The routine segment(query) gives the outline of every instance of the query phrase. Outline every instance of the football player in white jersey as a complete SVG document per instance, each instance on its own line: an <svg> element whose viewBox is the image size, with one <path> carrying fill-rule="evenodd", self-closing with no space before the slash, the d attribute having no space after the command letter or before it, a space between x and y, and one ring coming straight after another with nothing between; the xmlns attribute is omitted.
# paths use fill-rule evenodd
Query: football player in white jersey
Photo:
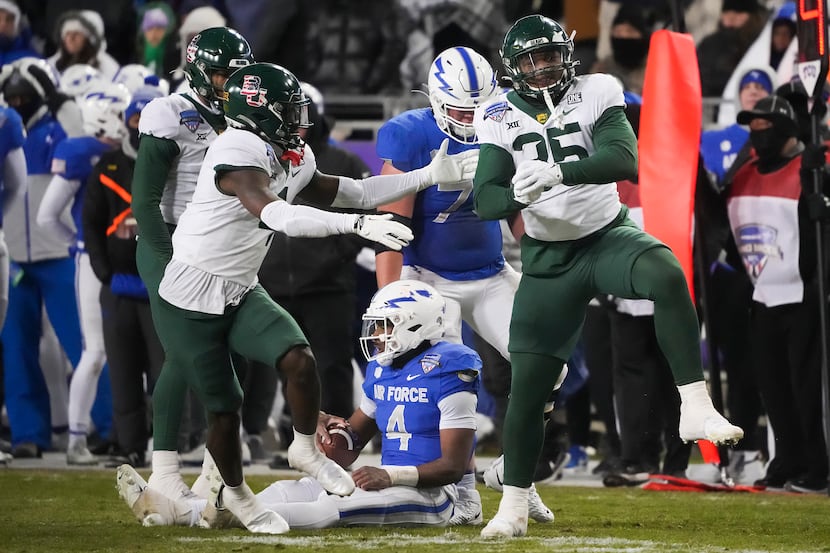
<svg viewBox="0 0 830 553"><path fill-rule="evenodd" d="M637 140L624 114L623 90L615 78L603 73L576 77L572 38L556 21L535 14L518 20L506 34L500 54L515 88L477 108L474 123L482 151L474 182L475 211L484 219L499 219L521 210L527 231L522 240L523 275L514 301L509 344L513 369L510 400L504 426L504 491L497 514L482 531L482 537L515 537L527 532L529 487L541 448L544 404L579 337L587 303L598 293L654 300L657 339L671 367L682 401L679 434L686 441L705 439L718 443L733 443L743 437L743 431L726 420L713 407L704 380L700 355L698 322L681 267L669 249L632 223L618 197L615 180L635 177L637 169Z"/></svg>
<svg viewBox="0 0 830 553"><path fill-rule="evenodd" d="M242 392L229 358L231 351L278 369L286 381L286 396L293 415L294 438L287 452L290 465L315 477L326 490L337 495L351 495L355 484L344 470L319 452L314 440L319 412L319 382L313 356L297 323L266 294L256 278L273 230L301 238L353 233L395 249L407 244L412 237L411 230L386 216L328 212L290 203L298 196L315 204L340 208L366 210L440 182L456 183L471 176L477 159L471 155L448 156L446 142L428 166L409 173L356 180L318 173L312 150L299 139L299 127L308 126L307 100L294 74L274 64L255 63L232 74L224 85L225 116L230 127L208 148L191 201L187 205L172 238L173 253L160 282L158 308L155 319L168 364L179 369L209 413L207 448L226 486L223 496L225 505L251 532L284 533L289 527L279 515L265 508L244 483L238 429Z"/></svg>
<svg viewBox="0 0 830 553"><path fill-rule="evenodd" d="M139 127L140 140L132 186L132 210L138 223L139 233L136 257L137 267L147 289L154 321L158 310L158 285L172 252L171 236L187 203L191 199L207 148L226 127L220 96L226 78L238 68L254 62L249 44L239 33L226 27L212 27L194 36L186 50L185 70L189 86L186 92L152 100L142 111ZM166 361L153 391L153 445L151 482L162 492L172 497L194 496L179 474L178 437L188 388L181 372ZM200 478L195 486L198 495L199 485L205 481Z"/></svg>
<svg viewBox="0 0 830 553"><path fill-rule="evenodd" d="M414 279L433 285L447 300L446 341L461 343L462 318L506 359L510 358L508 350L509 318L504 315L510 311L519 280L519 274L507 264L502 253L502 238L499 221L483 221L473 212L472 180L457 187L432 187L382 207L414 230L415 238L403 251L377 251L377 285L382 286L401 278ZM449 137L451 152L477 151L478 143L472 123L475 108L500 92L495 73L486 59L470 48L454 47L441 52L431 65L427 84L431 107L406 111L389 120L378 132L377 152L385 162L380 174L394 174L428 165L433 152ZM461 497L452 524L482 524L481 497L475 488L472 468L459 486ZM531 490L531 511L547 519L547 510L535 490Z"/></svg>
<svg viewBox="0 0 830 553"><path fill-rule="evenodd" d="M382 436L381 467L364 466L353 471L357 488L351 496L343 497L325 494L319 482L311 478L277 481L256 495L267 507L281 514L293 530L355 525L416 525L447 526L457 508L457 482L464 473L474 442L477 394L480 384L481 361L476 353L466 346L441 340L446 327L445 299L430 285L412 279L391 282L376 293L365 313L361 345L369 364L360 405L347 420L320 414L318 430L321 439L327 438L329 424L347 425L359 451L379 430ZM118 492L144 524L193 525L200 518L182 501L173 502L146 485L130 467L124 466L119 471ZM221 507L225 494L220 481L214 483L212 496L199 524L216 528L229 524L227 512Z"/></svg>

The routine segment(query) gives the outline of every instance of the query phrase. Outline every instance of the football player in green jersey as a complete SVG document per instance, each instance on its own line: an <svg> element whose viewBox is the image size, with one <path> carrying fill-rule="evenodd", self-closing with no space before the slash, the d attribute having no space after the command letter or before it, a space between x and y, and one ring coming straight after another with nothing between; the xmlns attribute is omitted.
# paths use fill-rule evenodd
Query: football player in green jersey
<svg viewBox="0 0 830 553"><path fill-rule="evenodd" d="M521 210L527 231L522 240L523 275L514 301L509 345L513 366L511 393L504 426L504 493L497 514L482 531L482 537L513 537L527 533L527 495L543 440L543 407L553 387L563 364L579 338L587 304L598 293L653 300L657 339L669 363L682 399L679 435L686 441L705 439L718 443L736 443L744 434L714 409L705 384L700 355L698 322L680 264L668 247L638 228L627 216L627 208L619 202L615 181L637 175L637 140L624 114L623 90L615 78L601 73L576 77L573 40L557 22L535 14L519 20L507 31L500 54L514 88L477 108L474 125L482 147L474 183L475 211L484 219L501 219Z"/></svg>

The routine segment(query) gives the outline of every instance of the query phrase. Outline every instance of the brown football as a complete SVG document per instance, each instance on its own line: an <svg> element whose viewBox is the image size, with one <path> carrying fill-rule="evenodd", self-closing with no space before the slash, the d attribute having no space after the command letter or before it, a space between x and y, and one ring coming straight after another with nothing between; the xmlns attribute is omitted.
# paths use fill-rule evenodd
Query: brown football
<svg viewBox="0 0 830 553"><path fill-rule="evenodd" d="M334 461L342 467L346 468L353 464L359 455L360 451L357 435L351 430L350 426L336 423L332 423L327 428L332 440L330 444L320 443L320 448L326 456Z"/></svg>

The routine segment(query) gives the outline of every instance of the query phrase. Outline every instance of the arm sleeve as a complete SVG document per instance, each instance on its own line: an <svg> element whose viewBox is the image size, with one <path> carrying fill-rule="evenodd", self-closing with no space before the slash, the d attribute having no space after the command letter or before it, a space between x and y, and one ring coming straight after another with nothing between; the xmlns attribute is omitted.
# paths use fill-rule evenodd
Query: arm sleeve
<svg viewBox="0 0 830 553"><path fill-rule="evenodd" d="M7 154L5 162L3 179L3 192L4 196L3 207L5 217L13 201L19 195L25 193L27 173L25 155L22 148L17 147Z"/></svg>
<svg viewBox="0 0 830 553"><path fill-rule="evenodd" d="M301 205L292 205L280 199L269 203L263 208L260 214L261 221L271 229L285 234L290 237L317 238L335 235L353 233L358 215L328 212Z"/></svg>
<svg viewBox="0 0 830 553"><path fill-rule="evenodd" d="M68 180L59 175L54 175L48 186L40 204L37 215L37 224L45 229L50 233L59 237L64 241L72 243L76 235L75 229L68 226L61 220L61 215L66 208L71 205L81 183L77 180Z"/></svg>
<svg viewBox="0 0 830 553"><path fill-rule="evenodd" d="M168 174L180 150L177 144L171 139L145 135L141 139L132 185L132 210L137 222L141 239L146 241L159 258L168 261L172 255L172 243L170 235L161 213L160 204Z"/></svg>
<svg viewBox="0 0 830 553"><path fill-rule="evenodd" d="M85 248L89 256L93 271L98 279L103 283L108 285L112 276L112 270L107 253L106 234L108 225L109 211L106 201L104 188L99 179L100 171L96 168L88 178L84 199L82 215L82 222Z"/></svg>
<svg viewBox="0 0 830 553"><path fill-rule="evenodd" d="M65 131L68 137L77 137L84 136L82 115L81 110L75 100L67 97L63 97L59 106L55 112L57 120Z"/></svg>
<svg viewBox="0 0 830 553"><path fill-rule="evenodd" d="M478 165L473 183L475 211L480 218L487 220L496 220L505 218L524 208L523 204L514 200L511 183L511 179L515 171L515 166L511 155L503 149L493 144L482 144L480 153Z"/></svg>
<svg viewBox="0 0 830 553"><path fill-rule="evenodd" d="M409 195L416 193L425 186L431 184L431 179L428 168L424 168L405 173L390 175L379 175L357 180L347 177L340 176L337 193L332 203L332 207L338 208L369 209L395 201Z"/></svg>
<svg viewBox="0 0 830 553"><path fill-rule="evenodd" d="M563 184L570 185L593 183L603 184L625 179L636 179L638 163L637 150L637 140L621 106L612 106L604 111L595 124L593 135L595 151L593 155L580 160L560 164L563 175Z"/></svg>

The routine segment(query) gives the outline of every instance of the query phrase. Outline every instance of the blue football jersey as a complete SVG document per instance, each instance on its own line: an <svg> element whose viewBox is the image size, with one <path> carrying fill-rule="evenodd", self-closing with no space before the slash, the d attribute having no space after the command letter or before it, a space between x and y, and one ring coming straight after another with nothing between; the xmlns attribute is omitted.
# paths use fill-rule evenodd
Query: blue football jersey
<svg viewBox="0 0 830 553"><path fill-rule="evenodd" d="M441 191L435 185L417 194L412 219L413 241L403 250L404 264L420 266L451 280L475 280L491 276L503 269L502 240L499 221L483 221L473 211L472 182L461 190ZM431 109L425 108L405 112L393 118L382 126L377 135L377 154L381 159L388 160L399 170L408 171L425 167L432 159L431 153L438 150L446 136L438 127ZM450 140L448 153L453 154L479 147Z"/></svg>
<svg viewBox="0 0 830 553"><path fill-rule="evenodd" d="M717 178L718 183L722 182L725 175L736 159L737 155L748 139L750 133L738 123L722 129L702 132L700 149L705 168Z"/></svg>
<svg viewBox="0 0 830 553"><path fill-rule="evenodd" d="M38 121L28 132L24 146L24 153L26 158L28 175L47 175L51 174L52 159L57 146L66 138L66 134L58 122L51 114L47 114Z"/></svg>
<svg viewBox="0 0 830 553"><path fill-rule="evenodd" d="M112 147L93 137L84 136L65 139L56 147L52 162L52 172L59 175L67 180L80 180L80 185L71 208L71 212L77 231L77 241L83 241L82 224L82 210L84 193L88 176L104 152L111 151Z"/></svg>
<svg viewBox="0 0 830 553"><path fill-rule="evenodd" d="M440 435L440 415L439 402L446 397L459 392L470 392L477 395L480 384L481 359L473 350L461 344L439 342L407 363L403 368L383 367L373 361L367 367L363 391L376 405L375 420L382 435L382 464L400 466L419 465L441 458Z"/></svg>
<svg viewBox="0 0 830 553"><path fill-rule="evenodd" d="M5 173L5 162L7 157L10 152L23 146L25 141L25 134L23 128L22 120L15 110L0 106L0 228L2 228L3 195L3 176Z"/></svg>

